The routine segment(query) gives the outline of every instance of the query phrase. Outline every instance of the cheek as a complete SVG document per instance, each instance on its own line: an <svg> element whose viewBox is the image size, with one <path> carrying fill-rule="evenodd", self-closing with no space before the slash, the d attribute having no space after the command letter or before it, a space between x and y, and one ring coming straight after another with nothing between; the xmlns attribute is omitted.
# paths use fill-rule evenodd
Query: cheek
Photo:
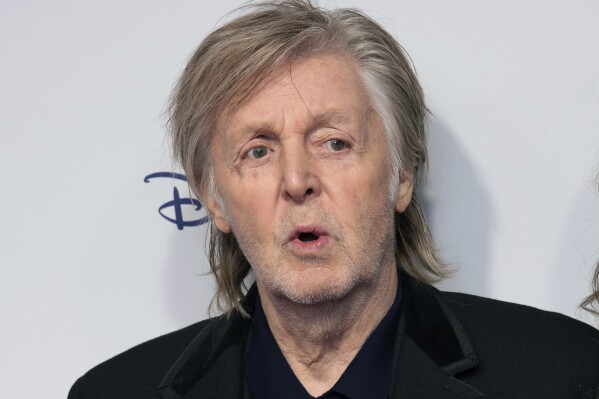
<svg viewBox="0 0 599 399"><path fill-rule="evenodd" d="M389 191L390 177L387 169L376 164L371 166L364 170L350 170L343 179L339 179L337 184L341 185L341 190L343 190L348 201L352 201L354 206L370 208L389 201Z"/></svg>
<svg viewBox="0 0 599 399"><path fill-rule="evenodd" d="M232 179L228 185L227 195L229 199L228 204L230 209L238 220L244 220L249 223L260 224L269 221L273 217L276 206L278 194L278 186L272 178L268 179L263 176L256 178L253 176L247 176L242 179Z"/></svg>

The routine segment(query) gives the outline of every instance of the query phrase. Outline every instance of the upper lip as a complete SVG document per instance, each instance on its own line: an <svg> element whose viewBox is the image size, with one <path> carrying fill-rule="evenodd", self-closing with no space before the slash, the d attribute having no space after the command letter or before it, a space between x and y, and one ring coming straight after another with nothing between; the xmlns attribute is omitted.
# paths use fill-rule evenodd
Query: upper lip
<svg viewBox="0 0 599 399"><path fill-rule="evenodd" d="M327 231L323 227L316 225L304 225L300 226L296 226L293 230L289 237L289 241L292 241L296 239L303 233L309 233L313 234L317 236L324 236L328 235Z"/></svg>

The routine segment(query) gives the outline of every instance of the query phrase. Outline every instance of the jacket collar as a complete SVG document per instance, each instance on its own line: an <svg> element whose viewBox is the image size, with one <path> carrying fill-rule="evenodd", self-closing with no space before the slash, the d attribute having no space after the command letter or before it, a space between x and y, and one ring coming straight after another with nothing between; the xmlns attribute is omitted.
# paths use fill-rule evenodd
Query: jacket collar
<svg viewBox="0 0 599 399"><path fill-rule="evenodd" d="M393 380L390 398L418 398L423 397L476 399L485 397L481 392L457 378L458 374L477 366L479 362L470 340L460 323L446 303L442 292L427 284L420 283L403 273L401 279L405 295L394 351L394 366L393 375L401 377Z"/></svg>
<svg viewBox="0 0 599 399"><path fill-rule="evenodd" d="M246 342L249 331L249 320L244 319L238 312L234 311L227 315L222 315L208 321L206 325L187 347L169 370L158 387L159 396L163 399L204 398L208 399L237 398L250 398L243 374L243 360ZM250 289L242 301L243 308L252 315L258 295L255 283Z"/></svg>
<svg viewBox="0 0 599 399"><path fill-rule="evenodd" d="M419 283L409 276L404 274L399 278L403 285L403 304L396 337L393 375L402 377L393 379L390 398L412 398L425 397L448 398L485 398L479 391L456 378L457 374L475 367L479 363L471 343L459 322L445 303L441 292L429 285ZM243 360L250 322L236 312L232 312L229 317L221 316L209 321L206 326L192 341L173 365L160 384L158 391L162 399L205 398L250 398L243 372ZM252 315L258 293L255 284L248 292L243 303L247 312Z"/></svg>

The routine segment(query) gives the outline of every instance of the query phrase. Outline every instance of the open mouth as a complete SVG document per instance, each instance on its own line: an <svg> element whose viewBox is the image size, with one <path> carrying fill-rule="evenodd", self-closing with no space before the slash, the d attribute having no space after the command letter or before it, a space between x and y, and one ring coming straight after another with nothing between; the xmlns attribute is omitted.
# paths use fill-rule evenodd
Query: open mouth
<svg viewBox="0 0 599 399"><path fill-rule="evenodd" d="M289 243L293 251L299 251L299 253L315 253L319 251L322 251L326 248L330 241L328 233L322 228L318 226L300 226L293 232L289 238Z"/></svg>
<svg viewBox="0 0 599 399"><path fill-rule="evenodd" d="M299 240L303 242L310 242L318 240L319 236L312 233L300 233L298 237Z"/></svg>
<svg viewBox="0 0 599 399"><path fill-rule="evenodd" d="M295 250L304 251L319 251L324 249L328 244L330 242L327 231L322 227L315 225L304 225L302 226L297 226L291 234L289 238L289 242Z"/></svg>

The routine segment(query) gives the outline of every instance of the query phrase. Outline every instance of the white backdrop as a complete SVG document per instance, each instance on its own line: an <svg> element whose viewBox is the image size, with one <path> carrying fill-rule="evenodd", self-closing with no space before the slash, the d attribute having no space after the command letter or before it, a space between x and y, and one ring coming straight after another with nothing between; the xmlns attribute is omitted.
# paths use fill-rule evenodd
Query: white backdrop
<svg viewBox="0 0 599 399"><path fill-rule="evenodd" d="M182 198L189 197L185 183L170 178L143 179L154 172L174 171L164 139L162 112L172 85L196 45L238 1L105 1L101 2L20 0L1 0L0 5L0 173L2 192L0 199L0 314L1 318L0 363L4 396L12 398L64 398L72 382L91 366L135 344L205 318L213 287L204 253L205 226L178 228L157 213L160 206L173 200L175 186ZM594 322L576 307L588 290L588 282L599 245L599 203L593 181L599 159L599 3L594 1L462 1L458 2L370 0L365 10L393 33L412 56L434 116L430 125L431 175L423 190L433 231L444 257L462 269L442 287L523 303ZM202 217L185 206L186 220ZM358 1L339 1L328 5L357 5ZM162 212L173 219L175 207L167 207Z"/></svg>

